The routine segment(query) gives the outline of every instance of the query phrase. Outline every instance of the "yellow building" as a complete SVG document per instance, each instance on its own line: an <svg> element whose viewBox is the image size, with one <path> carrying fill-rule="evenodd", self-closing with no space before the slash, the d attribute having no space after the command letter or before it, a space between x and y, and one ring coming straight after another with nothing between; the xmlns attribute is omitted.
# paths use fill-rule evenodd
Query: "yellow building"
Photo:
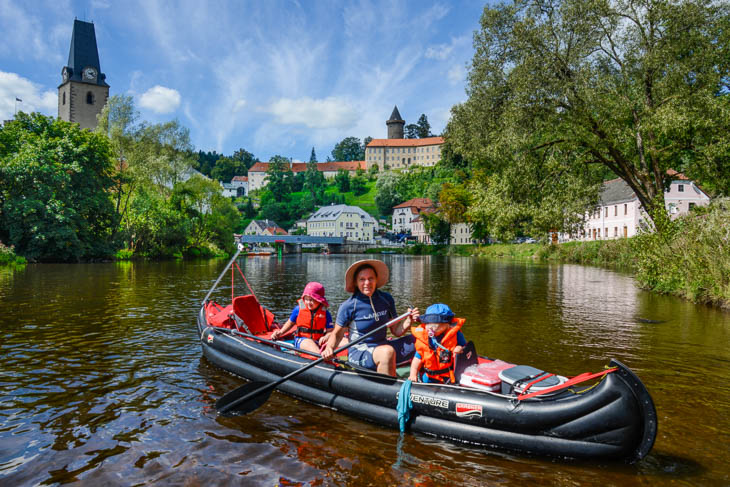
<svg viewBox="0 0 730 487"><path fill-rule="evenodd" d="M365 150L365 162L368 169L376 164L380 170L408 168L414 166L434 166L441 158L441 149L444 142L443 137L430 137L417 139L373 139L367 146Z"/></svg>
<svg viewBox="0 0 730 487"><path fill-rule="evenodd" d="M349 240L372 243L374 240L374 232L376 227L376 223L375 219L360 208L355 206L350 206L341 204L322 207L307 220L307 235L311 236L344 237Z"/></svg>

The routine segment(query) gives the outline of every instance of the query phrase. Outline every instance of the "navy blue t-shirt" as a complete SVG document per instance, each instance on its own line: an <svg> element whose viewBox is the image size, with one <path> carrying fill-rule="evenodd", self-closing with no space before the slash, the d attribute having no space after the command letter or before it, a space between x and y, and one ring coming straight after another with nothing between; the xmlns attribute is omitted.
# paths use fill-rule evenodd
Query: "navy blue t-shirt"
<svg viewBox="0 0 730 487"><path fill-rule="evenodd" d="M336 319L336 325L350 328L350 340L352 341L389 321L397 316L394 299L389 293L376 290L370 298L358 291L340 305ZM372 345L378 345L384 343L387 337L387 328L383 328L379 332L368 338L363 342Z"/></svg>

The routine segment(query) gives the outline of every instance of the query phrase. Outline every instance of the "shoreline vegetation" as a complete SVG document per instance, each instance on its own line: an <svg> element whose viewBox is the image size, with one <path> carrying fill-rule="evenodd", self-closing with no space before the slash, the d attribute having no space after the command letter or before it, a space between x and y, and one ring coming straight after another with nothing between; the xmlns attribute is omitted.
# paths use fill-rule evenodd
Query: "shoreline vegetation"
<svg viewBox="0 0 730 487"><path fill-rule="evenodd" d="M661 233L643 233L631 238L553 244L537 243L533 244L439 245L413 244L396 252L413 255L475 256L498 260L506 259L578 264L602 267L631 273L641 288L653 292L675 296L699 303L730 310L730 198L721 198L706 208L699 208L691 214L676 220L668 231ZM369 253L381 253L382 249L370 249Z"/></svg>

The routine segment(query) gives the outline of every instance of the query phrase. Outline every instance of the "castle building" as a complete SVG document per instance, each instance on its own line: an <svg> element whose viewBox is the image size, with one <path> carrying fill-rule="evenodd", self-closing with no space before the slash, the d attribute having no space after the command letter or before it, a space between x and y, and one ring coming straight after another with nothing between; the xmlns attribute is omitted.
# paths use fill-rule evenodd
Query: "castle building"
<svg viewBox="0 0 730 487"><path fill-rule="evenodd" d="M441 158L441 148L444 142L443 137L432 137L412 139L404 139L404 130L405 122L402 118L396 105L390 117L386 122L388 139L374 139L365 147L365 162L368 169L377 165L379 170L396 169L403 169L415 166L434 166Z"/></svg>
<svg viewBox="0 0 730 487"><path fill-rule="evenodd" d="M67 65L62 68L62 82L58 87L58 117L63 120L78 123L80 127L92 130L97 127L97 116L102 110L109 96L109 85L105 82L106 76L101 71L95 33L94 24L75 19L73 29Z"/></svg>

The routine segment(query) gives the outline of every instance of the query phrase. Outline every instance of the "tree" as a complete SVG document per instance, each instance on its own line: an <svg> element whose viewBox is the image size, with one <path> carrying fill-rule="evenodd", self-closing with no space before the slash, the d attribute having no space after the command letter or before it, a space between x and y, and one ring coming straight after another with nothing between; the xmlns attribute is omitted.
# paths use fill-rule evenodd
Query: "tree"
<svg viewBox="0 0 730 487"><path fill-rule="evenodd" d="M349 172L343 169L339 169L335 176L335 182L340 193L342 193L350 191L350 179Z"/></svg>
<svg viewBox="0 0 730 487"><path fill-rule="evenodd" d="M419 129L418 125L414 124L408 124L404 127L405 137L405 138L410 139L415 139L419 137Z"/></svg>
<svg viewBox="0 0 730 487"><path fill-rule="evenodd" d="M376 190L375 203L381 215L391 215L393 211L393 206L400 204L403 200L397 189L397 177L394 173L388 172L379 173L376 185Z"/></svg>
<svg viewBox="0 0 730 487"><path fill-rule="evenodd" d="M318 162L314 147L312 147L309 163L316 163Z"/></svg>
<svg viewBox="0 0 730 487"><path fill-rule="evenodd" d="M325 181L324 175L318 169L318 163L316 159L316 155L314 152L314 148L312 148L312 154L309 161L306 166L304 188L306 190L310 193L315 202L321 200L321 195L324 189Z"/></svg>
<svg viewBox="0 0 730 487"><path fill-rule="evenodd" d="M247 171L257 162L256 158L253 154L242 148L237 149L231 157L232 159L240 162L245 169L245 170L240 173L235 175L243 176L247 175Z"/></svg>
<svg viewBox="0 0 730 487"><path fill-rule="evenodd" d="M467 101L452 108L452 117L445 132L455 151L486 171L474 186L475 212L496 215L495 208L500 205L517 217L543 218L543 225L561 229L563 212L553 210L571 205L575 189L590 188L597 192L596 178L608 170L628 183L661 231L665 219L664 190L670 179L666 170L678 166L688 172L721 177L728 172L728 132L730 116L726 100L730 69L728 3L703 1L667 2L656 0L554 0L540 0L485 7L474 41L475 53L468 76ZM588 207L596 202L582 191L578 198ZM524 191L543 191L543 195L526 197ZM543 214L553 215L549 223Z"/></svg>
<svg viewBox="0 0 730 487"><path fill-rule="evenodd" d="M432 136L430 129L431 127L425 114L421 114L417 122L416 127L416 133L419 138L426 138Z"/></svg>
<svg viewBox="0 0 730 487"><path fill-rule="evenodd" d="M366 178L362 175L356 175L350 179L350 188L353 192L355 196L359 196L364 194L368 191Z"/></svg>
<svg viewBox="0 0 730 487"><path fill-rule="evenodd" d="M465 222L465 218L471 202L471 195L467 188L449 183L442 184L438 199L440 206L442 217L447 221L452 224Z"/></svg>
<svg viewBox="0 0 730 487"><path fill-rule="evenodd" d="M270 158L267 174L267 190L272 193L275 202L279 203L284 202L291 191L290 177L291 175L291 167L287 158L279 155L276 155Z"/></svg>
<svg viewBox="0 0 730 487"><path fill-rule="evenodd" d="M364 148L361 144L359 138L355 137L347 137L336 144L332 152L332 157L334 161L359 161L364 160Z"/></svg>
<svg viewBox="0 0 730 487"><path fill-rule="evenodd" d="M115 222L115 209L108 195L114 184L110 141L101 134L80 129L78 125L36 113L30 115L20 112L13 121L7 122L0 128L0 241L14 246L17 253L27 258L48 261L69 261L110 255L112 249L110 239Z"/></svg>
<svg viewBox="0 0 730 487"><path fill-rule="evenodd" d="M423 221L425 230L431 239L436 244L446 244L450 243L451 227L450 223L437 213L422 212L420 215Z"/></svg>

